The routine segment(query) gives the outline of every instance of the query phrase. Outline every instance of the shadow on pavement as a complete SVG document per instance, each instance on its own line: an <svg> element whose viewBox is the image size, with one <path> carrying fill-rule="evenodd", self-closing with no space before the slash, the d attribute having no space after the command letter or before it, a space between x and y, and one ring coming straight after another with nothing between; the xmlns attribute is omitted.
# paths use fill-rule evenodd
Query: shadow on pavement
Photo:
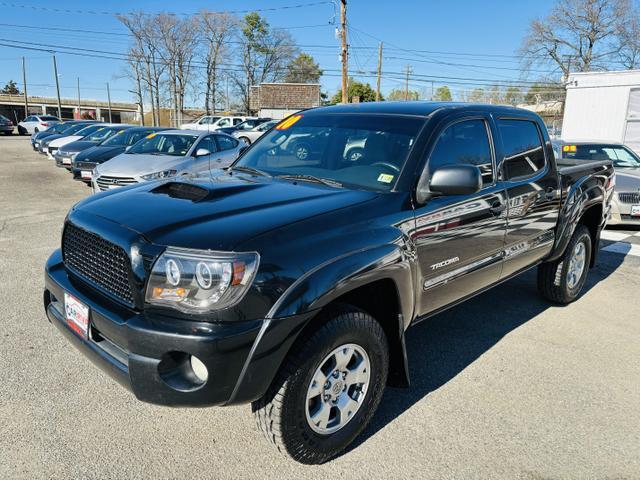
<svg viewBox="0 0 640 480"><path fill-rule="evenodd" d="M387 388L379 408L371 423L349 449L356 448L426 396L451 380L509 333L547 309L552 305L538 294L536 286L536 269L532 270L413 327L407 332L407 351L412 385L407 389ZM584 296L597 284L613 273L624 261L625 256L600 251L596 265L590 272L583 292Z"/></svg>

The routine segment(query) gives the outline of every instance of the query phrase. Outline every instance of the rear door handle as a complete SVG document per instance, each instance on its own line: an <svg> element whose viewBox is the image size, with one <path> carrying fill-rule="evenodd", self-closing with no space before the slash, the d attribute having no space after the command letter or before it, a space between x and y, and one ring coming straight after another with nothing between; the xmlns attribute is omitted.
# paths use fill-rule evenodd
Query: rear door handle
<svg viewBox="0 0 640 480"><path fill-rule="evenodd" d="M491 213L495 216L499 215L506 210L506 204L504 203L499 202L495 202L489 209Z"/></svg>

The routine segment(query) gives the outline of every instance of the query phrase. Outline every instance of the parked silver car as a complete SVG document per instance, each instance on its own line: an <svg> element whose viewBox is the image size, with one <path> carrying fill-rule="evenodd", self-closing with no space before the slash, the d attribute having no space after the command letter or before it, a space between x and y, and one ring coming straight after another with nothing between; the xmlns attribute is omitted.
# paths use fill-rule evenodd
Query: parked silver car
<svg viewBox="0 0 640 480"><path fill-rule="evenodd" d="M616 172L615 183L615 194L611 203L611 216L608 223L612 225L622 224L629 225L640 225L640 157L631 149L623 144L615 143L552 141L556 157L568 160L585 160L589 161L596 160L612 160Z"/></svg>
<svg viewBox="0 0 640 480"><path fill-rule="evenodd" d="M282 120L270 120L248 130L238 130L231 133L231 135L248 145L254 142L272 127Z"/></svg>
<svg viewBox="0 0 640 480"><path fill-rule="evenodd" d="M191 174L229 166L246 146L234 138L226 134L183 130L171 130L151 133L132 146L127 151L96 167L93 173L92 180L93 191L96 192L147 181Z"/></svg>

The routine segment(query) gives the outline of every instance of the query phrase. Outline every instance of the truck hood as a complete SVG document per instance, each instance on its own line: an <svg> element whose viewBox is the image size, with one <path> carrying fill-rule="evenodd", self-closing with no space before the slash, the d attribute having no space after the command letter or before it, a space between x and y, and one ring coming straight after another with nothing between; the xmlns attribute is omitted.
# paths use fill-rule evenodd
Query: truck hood
<svg viewBox="0 0 640 480"><path fill-rule="evenodd" d="M105 146L97 145L80 152L76 158L77 161L88 161L98 163L102 163L124 152L126 147L122 146Z"/></svg>
<svg viewBox="0 0 640 480"><path fill-rule="evenodd" d="M173 182L146 182L137 186L114 190L91 196L76 206L76 210L105 218L137 232L154 244L187 248L233 251L240 244L266 232L297 222L374 199L379 195L374 192L338 189L316 184L252 177L236 173L232 176L221 170L211 176L202 176L187 181ZM176 193L186 185L190 192Z"/></svg>
<svg viewBox="0 0 640 480"><path fill-rule="evenodd" d="M113 158L107 163L101 164L97 169L97 174L102 175L124 177L134 177L178 167L184 161L190 157L165 155L135 154L123 153Z"/></svg>

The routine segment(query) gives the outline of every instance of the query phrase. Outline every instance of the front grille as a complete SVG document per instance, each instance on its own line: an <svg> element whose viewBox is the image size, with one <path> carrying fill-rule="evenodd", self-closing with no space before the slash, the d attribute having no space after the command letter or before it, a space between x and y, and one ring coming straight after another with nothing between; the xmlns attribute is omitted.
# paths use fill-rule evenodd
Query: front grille
<svg viewBox="0 0 640 480"><path fill-rule="evenodd" d="M638 193L618 193L618 197L620 201L621 202L627 204L640 204L640 192L636 192Z"/></svg>
<svg viewBox="0 0 640 480"><path fill-rule="evenodd" d="M97 184L101 191L104 191L112 187L124 186L133 184L138 183L134 178L128 177L101 176L96 180Z"/></svg>
<svg viewBox="0 0 640 480"><path fill-rule="evenodd" d="M123 249L95 234L79 228L69 222L65 228L63 237L62 248L65 265L85 280L96 285L115 297L130 305L134 305L134 298L129 279L130 263L127 255Z"/></svg>
<svg viewBox="0 0 640 480"><path fill-rule="evenodd" d="M84 170L93 170L96 166L97 164L93 162L89 162L77 161L74 165L76 168Z"/></svg>

